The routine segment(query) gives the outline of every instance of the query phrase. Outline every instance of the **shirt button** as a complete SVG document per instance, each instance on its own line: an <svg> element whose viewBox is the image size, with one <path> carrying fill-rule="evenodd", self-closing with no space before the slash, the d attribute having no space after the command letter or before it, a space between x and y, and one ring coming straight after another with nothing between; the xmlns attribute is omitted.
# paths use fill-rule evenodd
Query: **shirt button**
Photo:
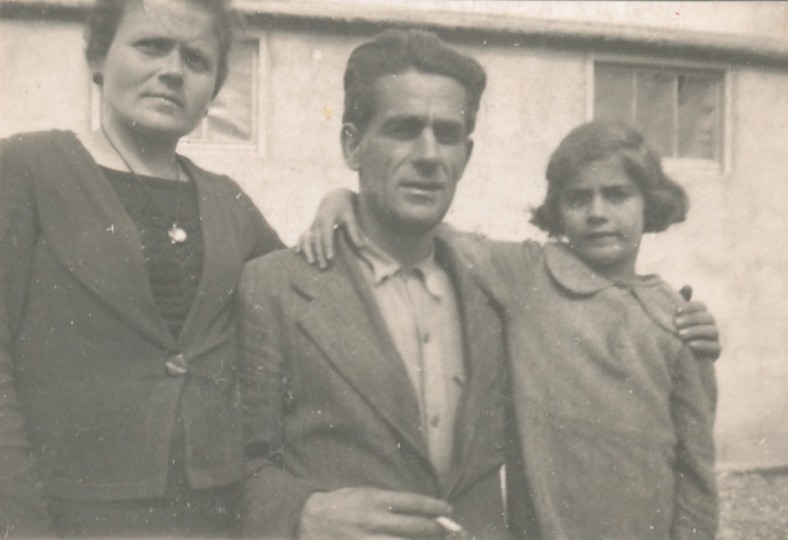
<svg viewBox="0 0 788 540"><path fill-rule="evenodd" d="M437 428L439 426L440 422L440 418L437 416L433 416L430 421L430 423L433 428Z"/></svg>
<svg viewBox="0 0 788 540"><path fill-rule="evenodd" d="M176 377L181 376L187 373L186 363L183 354L177 354L166 361L165 366L165 371L168 375L172 377Z"/></svg>
<svg viewBox="0 0 788 540"><path fill-rule="evenodd" d="M429 332L425 332L424 334L423 332L422 339L423 343L429 343L430 339L430 334Z"/></svg>

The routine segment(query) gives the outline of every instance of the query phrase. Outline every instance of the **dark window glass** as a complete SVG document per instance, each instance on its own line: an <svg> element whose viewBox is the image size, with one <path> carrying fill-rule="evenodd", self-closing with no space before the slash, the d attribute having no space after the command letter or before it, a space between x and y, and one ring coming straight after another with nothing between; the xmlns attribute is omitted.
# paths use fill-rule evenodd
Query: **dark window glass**
<svg viewBox="0 0 788 540"><path fill-rule="evenodd" d="M720 161L722 154L722 118L723 72L601 62L597 62L594 71L594 118L623 121L632 125L642 133L652 147L663 157Z"/></svg>

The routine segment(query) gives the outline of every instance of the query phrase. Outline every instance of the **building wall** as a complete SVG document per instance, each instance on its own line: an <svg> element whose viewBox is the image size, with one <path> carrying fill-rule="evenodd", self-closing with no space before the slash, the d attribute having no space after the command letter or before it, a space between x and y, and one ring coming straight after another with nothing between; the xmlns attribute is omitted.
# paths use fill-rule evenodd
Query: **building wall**
<svg viewBox="0 0 788 540"><path fill-rule="evenodd" d="M681 168L670 171L689 191L693 206L686 223L645 239L639 271L660 273L677 287L689 282L717 316L725 353L718 363L720 397L717 436L720 466L764 465L788 462L788 309L786 305L788 258L784 239L788 230L788 179L782 164L788 151L788 68L730 63L730 171L719 173ZM256 146L183 145L182 150L207 167L230 174L245 187L286 241L292 242L309 221L322 193L334 185L354 186L354 178L342 162L339 144L342 107L341 79L347 55L375 29L369 25L339 29L278 25L274 18L252 26L249 33L260 37L258 84L259 141ZM529 206L539 204L544 194L543 172L550 151L572 127L588 118L589 60L597 52L592 47L517 45L505 40L481 41L450 33L456 45L477 57L488 69L489 83L475 135L476 147L448 220L456 225L505 239L544 238L527 223ZM91 126L91 84L82 57L81 27L69 22L0 19L0 135L52 127L87 129ZM743 24L774 37L786 20L770 5L761 13L752 12L724 29L734 35ZM619 8L611 8L604 22L615 23L643 12L622 14ZM664 52L657 47L645 56L659 59ZM702 16L692 4L699 27Z"/></svg>

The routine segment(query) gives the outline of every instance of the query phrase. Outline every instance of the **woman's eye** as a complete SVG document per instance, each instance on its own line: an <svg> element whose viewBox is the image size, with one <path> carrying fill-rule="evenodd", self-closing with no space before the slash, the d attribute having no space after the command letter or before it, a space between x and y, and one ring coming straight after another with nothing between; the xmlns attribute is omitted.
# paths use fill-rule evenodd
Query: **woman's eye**
<svg viewBox="0 0 788 540"><path fill-rule="evenodd" d="M208 71L210 67L209 63L201 54L197 53L193 53L187 52L184 56L184 60L187 65L192 69L196 71Z"/></svg>
<svg viewBox="0 0 788 540"><path fill-rule="evenodd" d="M136 48L145 54L149 55L154 56L160 55L166 53L168 47L166 43L162 41L156 40L148 40L137 43Z"/></svg>

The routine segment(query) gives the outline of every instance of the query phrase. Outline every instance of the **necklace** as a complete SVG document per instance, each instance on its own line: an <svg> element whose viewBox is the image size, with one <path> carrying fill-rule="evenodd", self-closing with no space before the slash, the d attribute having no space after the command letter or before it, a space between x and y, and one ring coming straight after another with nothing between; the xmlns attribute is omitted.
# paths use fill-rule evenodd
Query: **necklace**
<svg viewBox="0 0 788 540"><path fill-rule="evenodd" d="M188 235L184 228L178 225L180 203L181 181L180 171L181 167L180 160L176 154L176 179L177 183L176 194L176 206L172 224L167 232L171 245L179 244L183 243L188 239ZM101 127L103 135L113 150L123 163L135 180L136 183L145 194L151 205L166 223L166 213L161 210L150 191L146 188L143 181L136 173L130 165L128 161L120 151L108 134L102 122Z"/></svg>

